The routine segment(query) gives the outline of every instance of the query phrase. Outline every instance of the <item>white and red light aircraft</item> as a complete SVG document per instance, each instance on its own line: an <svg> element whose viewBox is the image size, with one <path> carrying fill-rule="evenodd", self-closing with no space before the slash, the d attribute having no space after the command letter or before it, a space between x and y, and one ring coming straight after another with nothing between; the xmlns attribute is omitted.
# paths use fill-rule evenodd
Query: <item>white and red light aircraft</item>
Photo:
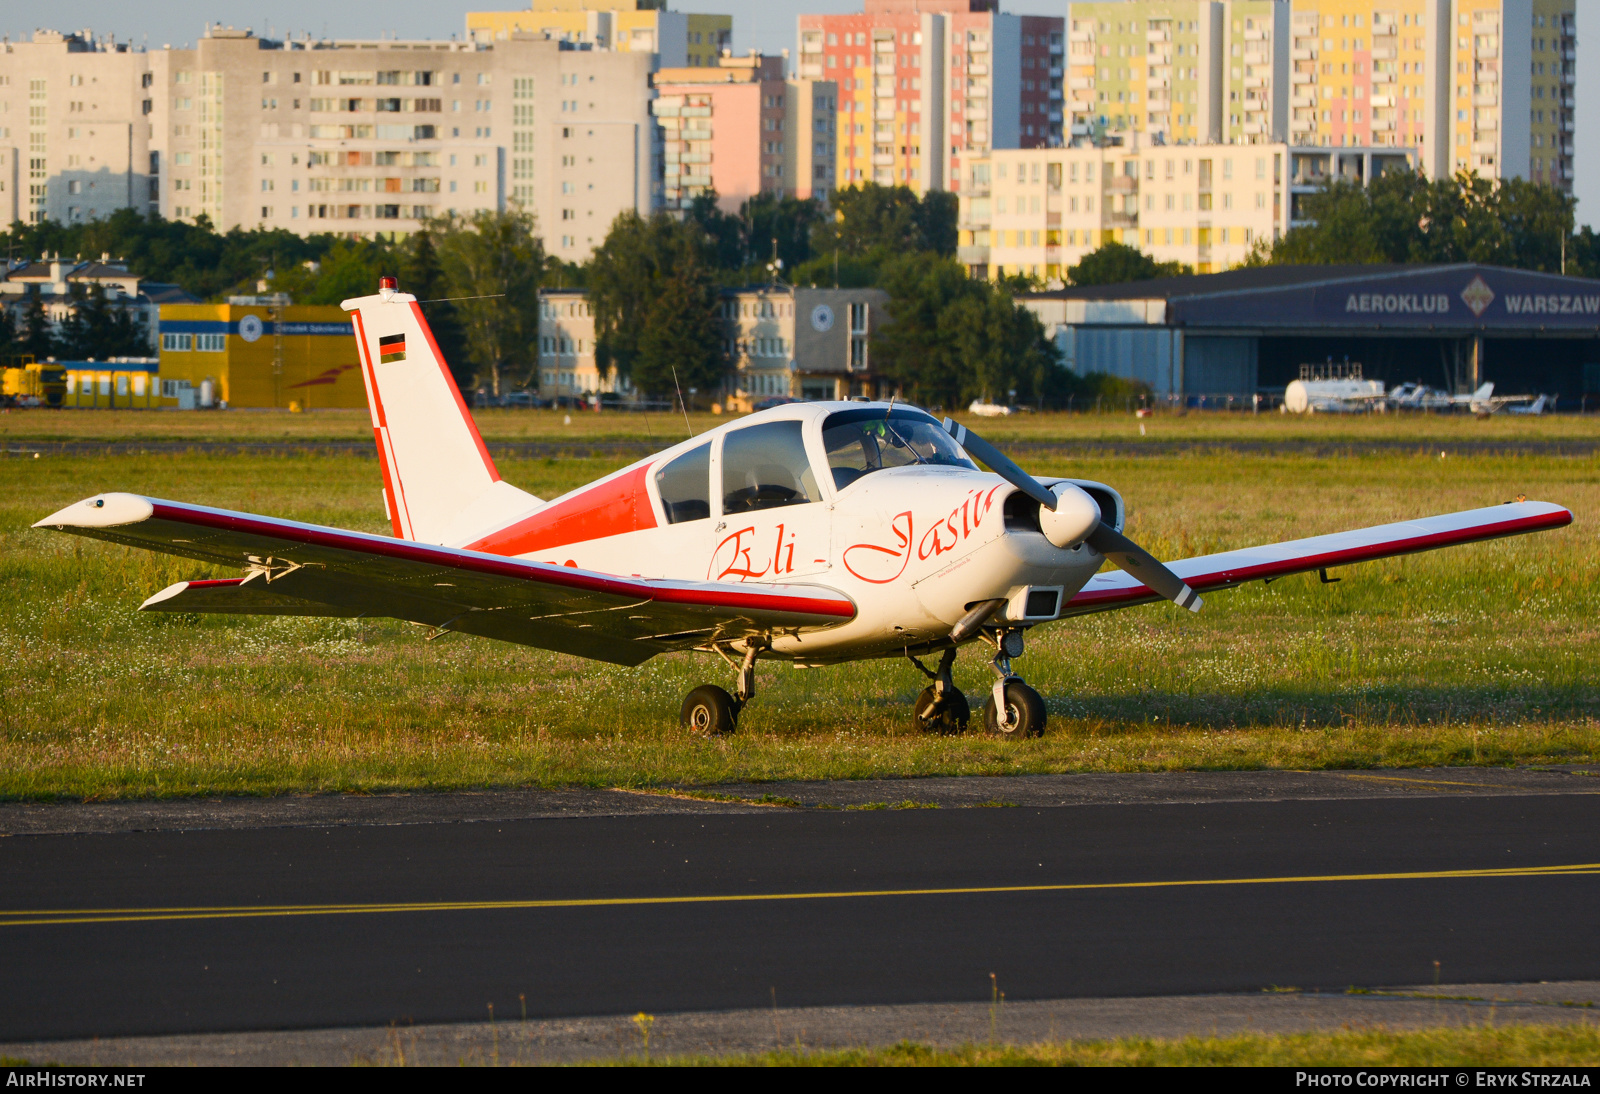
<svg viewBox="0 0 1600 1094"><path fill-rule="evenodd" d="M501 480L413 296L385 277L376 295L349 300L379 453L392 538L122 493L97 494L37 522L48 528L245 570L244 577L180 582L150 597L141 610L276 615L381 616L633 666L675 649L714 652L735 672L736 696L713 684L695 688L682 705L682 722L707 733L729 732L754 690L758 658L817 666L869 658L906 657L933 681L914 704L914 723L924 731L961 732L971 715L950 674L958 646L977 641L990 647L996 682L983 710L990 731L1023 738L1044 732L1045 703L1012 669L1030 627L1067 617L1165 600L1198 611L1203 592L1346 564L1565 526L1572 514L1556 504L1526 501L1161 564L1122 534L1125 505L1112 487L1090 481L1033 477L963 426L893 403L796 403L757 413L699 435L549 502ZM937 670L917 659L938 654ZM1123 568L1100 573L1107 558Z"/></svg>

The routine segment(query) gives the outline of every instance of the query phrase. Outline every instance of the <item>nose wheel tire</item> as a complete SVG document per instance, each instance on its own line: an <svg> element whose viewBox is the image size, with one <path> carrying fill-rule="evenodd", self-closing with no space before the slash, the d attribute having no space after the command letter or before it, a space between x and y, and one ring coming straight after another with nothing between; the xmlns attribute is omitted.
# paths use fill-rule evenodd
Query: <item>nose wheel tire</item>
<svg viewBox="0 0 1600 1094"><path fill-rule="evenodd" d="M915 732L946 735L959 735L967 730L970 719L970 707L962 692L947 688L944 702L939 701L935 687L929 686L920 693L913 707L913 728Z"/></svg>
<svg viewBox="0 0 1600 1094"><path fill-rule="evenodd" d="M985 727L990 734L1013 739L1041 737L1045 730L1047 715L1043 699L1035 690L1021 681L1013 680L1004 685L1007 724L1001 724L992 692L985 702L983 712Z"/></svg>
<svg viewBox="0 0 1600 1094"><path fill-rule="evenodd" d="M724 688L713 685L702 685L692 690L684 700L680 713L680 725L710 737L734 733L740 705Z"/></svg>

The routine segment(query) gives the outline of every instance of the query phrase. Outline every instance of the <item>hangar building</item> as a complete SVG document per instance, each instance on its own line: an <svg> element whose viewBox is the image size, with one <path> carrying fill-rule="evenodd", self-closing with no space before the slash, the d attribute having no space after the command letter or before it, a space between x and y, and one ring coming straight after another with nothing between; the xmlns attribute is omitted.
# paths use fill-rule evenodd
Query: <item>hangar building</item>
<svg viewBox="0 0 1600 1094"><path fill-rule="evenodd" d="M1366 377L1393 385L1412 380L1453 392L1467 392L1490 380L1499 394L1547 393L1575 403L1585 394L1600 394L1600 281L1476 264L1444 265L1271 266L1102 286L1073 287L1021 297L1052 333L1067 367L1080 374L1101 372L1145 382L1162 398L1280 394L1304 363L1361 362Z"/></svg>
<svg viewBox="0 0 1600 1094"><path fill-rule="evenodd" d="M197 393L208 390L224 406L239 408L365 408L367 402L350 318L337 305L283 305L267 297L233 297L228 304L181 304L161 306L159 322L162 404L190 409L205 405Z"/></svg>

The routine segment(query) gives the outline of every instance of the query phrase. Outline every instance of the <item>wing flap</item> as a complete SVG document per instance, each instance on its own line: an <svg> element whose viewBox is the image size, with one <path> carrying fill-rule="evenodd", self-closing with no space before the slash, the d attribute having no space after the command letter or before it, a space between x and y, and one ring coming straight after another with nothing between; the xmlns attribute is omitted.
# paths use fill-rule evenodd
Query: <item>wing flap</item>
<svg viewBox="0 0 1600 1094"><path fill-rule="evenodd" d="M780 586L627 578L536 562L131 495L106 494L70 506L34 525L150 550L181 555L220 566L249 568L253 575L230 587L185 583L151 598L150 610L247 612L246 602L261 604L271 614L383 616L625 664L637 664L660 652L778 631L807 631L837 626L855 617L855 604L841 592L817 586Z"/></svg>
<svg viewBox="0 0 1600 1094"><path fill-rule="evenodd" d="M151 596L140 607L140 611L187 613L354 617L365 613L331 605L319 604L283 594L260 581L234 578L179 582Z"/></svg>
<svg viewBox="0 0 1600 1094"><path fill-rule="evenodd" d="M1551 503L1528 501L1495 506L1182 560L1167 565L1189 585L1199 591L1227 589L1255 580L1264 580L1391 557L1563 527L1572 522L1569 510ZM1124 570L1099 573L1063 608L1062 616L1086 614L1159 601L1160 597Z"/></svg>

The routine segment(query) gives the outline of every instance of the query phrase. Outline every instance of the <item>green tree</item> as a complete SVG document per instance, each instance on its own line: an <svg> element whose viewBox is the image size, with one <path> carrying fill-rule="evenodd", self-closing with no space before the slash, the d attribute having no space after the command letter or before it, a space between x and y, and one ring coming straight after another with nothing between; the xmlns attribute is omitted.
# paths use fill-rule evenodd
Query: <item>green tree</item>
<svg viewBox="0 0 1600 1094"><path fill-rule="evenodd" d="M673 392L670 372L676 352L689 354L677 364L680 385L709 391L717 387L727 365L716 284L718 242L707 236L700 222L691 216L679 221L660 213L646 220L632 211L620 214L588 265L589 304L595 321L596 361L604 374L613 370L653 396ZM707 331L715 331L715 354L695 348L709 345ZM699 368L716 369L716 382ZM693 382L685 377L685 369L697 370ZM665 297L675 301L672 308L661 304Z"/></svg>
<svg viewBox="0 0 1600 1094"><path fill-rule="evenodd" d="M22 320L13 341L18 347L19 352L33 355L39 360L58 355L58 347L52 326L37 288L29 287L28 301L23 310Z"/></svg>
<svg viewBox="0 0 1600 1094"><path fill-rule="evenodd" d="M783 262L783 278L792 282L796 270L813 257L812 232L824 221L825 212L818 199L778 198L766 192L745 202L741 212L746 234L747 262L763 268L775 256Z"/></svg>
<svg viewBox="0 0 1600 1094"><path fill-rule="evenodd" d="M146 356L150 349L142 321L136 320L130 309L111 299L103 287L74 283L71 289L71 305L67 318L59 324L56 334L57 354L65 358L77 360L92 359L100 360L120 356Z"/></svg>
<svg viewBox="0 0 1600 1094"><path fill-rule="evenodd" d="M741 216L724 212L719 203L719 198L715 190L709 190L694 198L689 209L685 211L684 219L698 226L703 233L710 249L710 260L718 268L729 271L741 271L750 261L746 226Z"/></svg>
<svg viewBox="0 0 1600 1094"><path fill-rule="evenodd" d="M640 338L632 378L635 385L649 397L670 397L681 386L686 402L695 403L694 394L704 397L717 392L727 371L727 360L719 306L719 287L709 268L692 260L683 262L659 282Z"/></svg>
<svg viewBox="0 0 1600 1094"><path fill-rule="evenodd" d="M1017 399L1038 404L1048 400L1061 374L1058 355L1036 316L1018 304L1008 288L969 278L959 262L922 251L885 264L881 284L888 293L890 322L874 332L872 350L876 370L919 402L952 406L980 398L1005 402Z"/></svg>
<svg viewBox="0 0 1600 1094"><path fill-rule="evenodd" d="M320 269L302 297L297 297L297 303L316 304L337 304L346 299L370 295L376 292L379 278L394 269L394 260L381 246L369 241L338 240L320 260Z"/></svg>
<svg viewBox="0 0 1600 1094"><path fill-rule="evenodd" d="M480 376L488 377L494 395L502 395L509 382L520 388L532 379L537 363L539 295L545 272L546 256L532 216L520 211L495 212L483 211L468 217L455 217L429 223L426 227L438 237L439 258L452 291L448 295L467 298L456 302L468 353Z"/></svg>
<svg viewBox="0 0 1600 1094"><path fill-rule="evenodd" d="M326 233L303 237L282 229L245 231L237 228L223 234L214 231L208 219L202 216L194 222L171 221L125 209L105 218L67 225L49 221L31 225L15 223L0 238L0 247L17 254L40 257L51 254L92 258L103 254L128 261L130 270L146 280L176 284L205 299L219 299L233 292L254 292L255 284L269 269L281 272L321 258L334 246L337 237Z"/></svg>
<svg viewBox="0 0 1600 1094"><path fill-rule="evenodd" d="M953 193L932 189L920 197L908 188L865 184L835 191L832 197L833 217L824 219L812 233L813 250L819 257L836 249L845 255L886 257L911 251L930 251L942 257L952 257L956 250L958 199Z"/></svg>
<svg viewBox="0 0 1600 1094"><path fill-rule="evenodd" d="M1572 234L1575 200L1552 187L1519 179L1487 180L1471 172L1433 181L1408 170L1391 170L1364 187L1345 179L1329 179L1319 191L1303 197L1299 214L1311 222L1292 229L1278 241L1260 246L1253 261L1286 264L1438 263L1478 262L1558 273L1564 239L1572 250L1576 241Z"/></svg>
<svg viewBox="0 0 1600 1094"><path fill-rule="evenodd" d="M1116 242L1106 242L1095 250L1084 255L1079 264L1067 268L1068 280L1074 285L1095 285L1116 284L1193 273L1192 268L1177 262L1158 262L1137 248Z"/></svg>
<svg viewBox="0 0 1600 1094"><path fill-rule="evenodd" d="M399 256L399 281L401 289L417 297L435 340L459 387L464 391L471 391L474 370L456 302L448 298L454 294L434 240L434 232L425 227L408 238Z"/></svg>

